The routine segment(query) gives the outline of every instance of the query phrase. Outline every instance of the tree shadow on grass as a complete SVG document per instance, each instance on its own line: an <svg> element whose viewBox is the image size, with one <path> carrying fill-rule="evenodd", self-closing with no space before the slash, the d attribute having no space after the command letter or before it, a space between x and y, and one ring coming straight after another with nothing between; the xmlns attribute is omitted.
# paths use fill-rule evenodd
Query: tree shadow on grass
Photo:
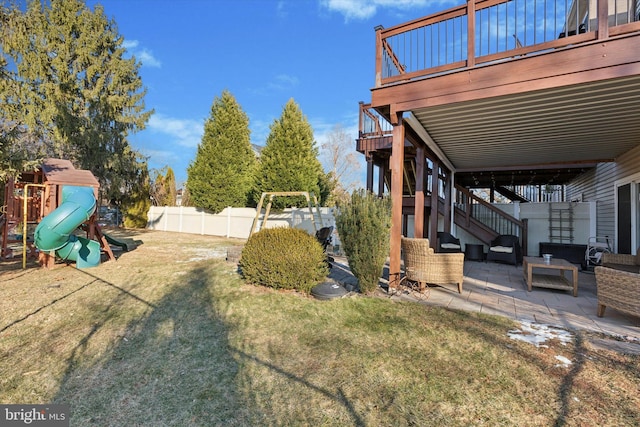
<svg viewBox="0 0 640 427"><path fill-rule="evenodd" d="M67 358L67 367L53 402L70 404L72 426L158 426L163 425L188 426L219 426L274 425L272 419L253 400L253 390L240 389L243 365L250 361L261 365L288 381L320 394L344 408L355 425L365 425L341 389L331 390L315 385L296 374L251 354L235 349L229 342L230 327L224 313L216 313L216 300L225 297L217 294L215 281L223 280L220 271L209 267L197 267L182 276L159 301L152 302L137 294L135 283L124 287L84 272L92 278L92 283L99 281L118 292L116 296L96 303L91 309L93 322ZM122 314L122 306L140 311L136 316L127 316L128 322L123 334L103 345L99 356L92 356L96 351L94 342L106 331L119 329L114 324ZM287 414L280 414L283 420L287 420Z"/></svg>
<svg viewBox="0 0 640 427"><path fill-rule="evenodd" d="M637 406L630 400L620 399L615 390L609 388L604 378L589 380L583 372L594 358L603 359L601 355L594 357L586 345L584 331L568 330L573 336L573 345L562 352L550 352L559 355L566 354L571 362L570 366L565 368L558 364L554 367L541 355L548 352L545 344L538 351L525 347L533 344L516 345L508 335L498 336L489 331L505 323L505 319L497 316L482 316L458 310L440 308L440 310L453 313L460 318L461 322L453 322L450 327L458 330L460 334L470 334L510 355L509 359L520 360L522 364L530 365L540 378L553 377L558 381L553 402L544 401L541 396L540 406L547 405L551 408L550 413L555 412L555 419L548 424L559 427L592 420L588 424L598 425L604 419L627 426L626 420L638 419L640 412ZM638 377L637 365L633 358L625 362L621 360L608 360L609 369L630 373L629 377ZM595 410L588 401L599 401L600 410ZM602 419L598 419L603 408L608 411ZM626 418L613 420L613 416ZM532 381L539 377L531 376ZM560 348L564 346L555 344Z"/></svg>
<svg viewBox="0 0 640 427"><path fill-rule="evenodd" d="M119 296L95 311L95 322L89 333L80 341L67 362L68 367L54 402L71 404L71 425L131 426L141 425L250 425L251 415L241 402L234 382L237 375L238 366L229 350L227 325L214 314L209 287L213 270L196 268L181 278L180 282L156 304L151 304L112 283L104 282L121 290ZM130 322L124 335L96 361L86 362L85 353L92 336L112 319L121 300L133 298L137 304L147 305L148 310L140 318Z"/></svg>
<svg viewBox="0 0 640 427"><path fill-rule="evenodd" d="M289 382L299 384L310 390L323 396L331 402L337 402L340 406L344 407L350 418L353 421L353 425L358 427L365 426L364 420L357 412L354 406L341 387L337 387L335 392L323 387L316 385L302 377L284 369L270 362L250 354L238 349L230 349L233 351L245 361L253 362L263 367L265 367L279 376L286 378ZM302 424L306 424L306 422L298 421Z"/></svg>

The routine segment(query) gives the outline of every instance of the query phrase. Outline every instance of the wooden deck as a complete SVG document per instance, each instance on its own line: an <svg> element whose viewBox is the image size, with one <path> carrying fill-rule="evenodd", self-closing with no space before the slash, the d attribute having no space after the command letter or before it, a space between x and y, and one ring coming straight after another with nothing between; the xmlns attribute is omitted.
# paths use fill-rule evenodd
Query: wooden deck
<svg viewBox="0 0 640 427"><path fill-rule="evenodd" d="M426 196L435 207L437 196L442 195L446 205L452 205L454 182L462 178L493 185L508 184L523 176L546 176L551 183L555 177L567 179L599 162L609 162L638 145L637 126L640 120L640 9L633 0L611 2L606 0L470 0L464 5L391 27L376 29L375 85L371 92L370 112L361 115L361 132L357 147L369 161L367 188L374 190L374 167L380 168L377 192L390 191L393 203L390 266L393 275L399 272L403 213L411 209L403 205L403 194L409 192L415 201L415 236L434 235L438 231L438 216L424 209ZM413 188L407 192L407 165L413 165ZM444 231L449 231L450 221L444 221ZM560 173L571 168L576 172Z"/></svg>

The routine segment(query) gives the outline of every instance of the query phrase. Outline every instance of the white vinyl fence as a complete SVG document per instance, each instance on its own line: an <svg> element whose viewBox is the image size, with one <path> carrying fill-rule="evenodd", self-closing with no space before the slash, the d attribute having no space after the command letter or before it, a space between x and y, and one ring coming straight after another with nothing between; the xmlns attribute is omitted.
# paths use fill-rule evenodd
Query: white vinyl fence
<svg viewBox="0 0 640 427"><path fill-rule="evenodd" d="M246 239L248 238L256 213L256 208L226 208L218 214L213 214L203 209L191 207L164 207L152 206L148 213L148 229ZM586 244L590 236L595 236L596 224L595 202L571 203L515 203L496 206L517 218L529 218L528 254L538 255L539 242L552 241L549 236L551 224L550 211L558 208L567 209L570 204L573 212L571 223L573 241L570 243ZM304 229L311 234L315 234L310 213L308 208L289 208L281 212L270 212L266 227L292 227ZM322 207L321 210L322 224L317 224L318 229L324 226L334 226L333 243L335 252L340 253L340 241L335 226L335 221L332 208ZM453 233L465 243L483 243L460 228L455 228ZM410 238L413 234L413 216L408 216L408 234ZM263 223L264 209L258 220L256 232Z"/></svg>
<svg viewBox="0 0 640 427"><path fill-rule="evenodd" d="M256 213L256 208L236 208L228 207L218 214L214 214L201 208L189 207L167 207L151 206L148 215L147 229L166 231L218 236L245 239L249 236ZM307 208L287 208L282 212L270 213L265 227L269 228L276 227L293 227L303 229L310 233L315 235L312 216ZM335 229L335 221L332 208L322 207L320 210L322 223L320 223L316 214L316 225L318 229L324 226L334 226L333 244L338 246L339 242ZM256 231L263 225L264 209L257 224Z"/></svg>

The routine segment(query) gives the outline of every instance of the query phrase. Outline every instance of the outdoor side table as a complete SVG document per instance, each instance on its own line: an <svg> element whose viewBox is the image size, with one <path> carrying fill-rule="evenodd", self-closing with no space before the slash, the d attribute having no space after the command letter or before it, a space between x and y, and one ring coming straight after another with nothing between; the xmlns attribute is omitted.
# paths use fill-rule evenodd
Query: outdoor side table
<svg viewBox="0 0 640 427"><path fill-rule="evenodd" d="M574 297L577 297L578 287L578 268L574 265L563 259L553 258L547 264L542 257L523 257L523 275L529 292L532 290L532 286L572 291ZM538 270L555 270L560 274L551 274L533 273L534 267ZM565 277L565 271L571 272L571 280Z"/></svg>
<svg viewBox="0 0 640 427"><path fill-rule="evenodd" d="M480 244L465 244L465 259L469 260L484 261L484 245Z"/></svg>

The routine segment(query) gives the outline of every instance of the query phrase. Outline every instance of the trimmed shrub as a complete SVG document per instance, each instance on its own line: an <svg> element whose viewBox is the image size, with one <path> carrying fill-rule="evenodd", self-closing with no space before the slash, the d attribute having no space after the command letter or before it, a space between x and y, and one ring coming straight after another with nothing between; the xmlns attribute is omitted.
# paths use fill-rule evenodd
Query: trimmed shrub
<svg viewBox="0 0 640 427"><path fill-rule="evenodd" d="M147 226L148 216L147 214L151 205L148 197L134 201L128 205L123 207L124 218L123 223L124 227L129 228L144 228Z"/></svg>
<svg viewBox="0 0 640 427"><path fill-rule="evenodd" d="M391 203L390 198L380 198L363 190L353 191L349 202L339 204L336 213L336 227L351 271L358 280L361 293L371 293L377 289L384 265L390 251Z"/></svg>
<svg viewBox="0 0 640 427"><path fill-rule="evenodd" d="M261 230L250 237L243 249L239 263L242 274L248 282L278 289L294 289L308 294L312 288L326 277L328 270L325 262L326 258L321 245L315 238L303 230L292 228L272 228Z"/></svg>

